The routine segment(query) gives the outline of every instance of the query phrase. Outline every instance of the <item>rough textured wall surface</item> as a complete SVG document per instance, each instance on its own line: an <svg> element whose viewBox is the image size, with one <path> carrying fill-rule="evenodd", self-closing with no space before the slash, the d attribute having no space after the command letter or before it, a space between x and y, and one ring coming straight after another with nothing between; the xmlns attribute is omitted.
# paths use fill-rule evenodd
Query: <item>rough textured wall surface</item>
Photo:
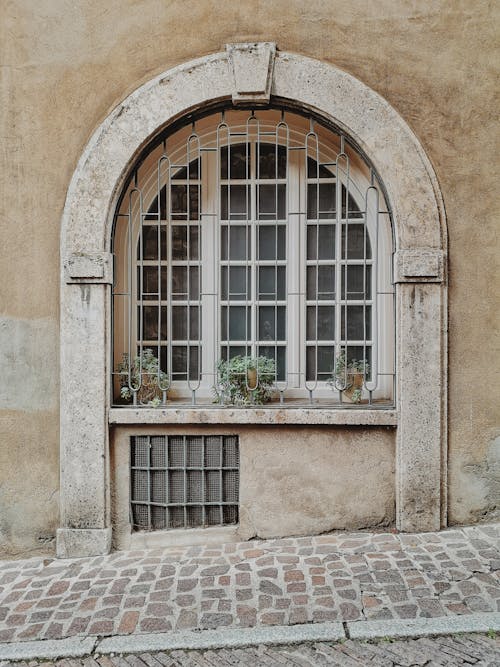
<svg viewBox="0 0 500 667"><path fill-rule="evenodd" d="M449 519L452 524L500 516L499 461L500 414L495 390L500 361L498 291L500 280L500 257L498 238L498 150L494 123L497 116L498 4L484 0L422 0L418 2L395 0L312 0L308 4L294 0L174 1L150 0L88 0L83 4L68 0L5 0L0 7L1 118L0 213L1 250L0 337L4 386L0 392L0 545L12 553L36 548L50 539L58 522L58 255L60 222L66 191L77 161L90 135L113 107L140 84L176 64L223 48L226 42L275 40L280 48L324 60L350 72L387 99L412 127L436 168L447 210L449 238L450 392L449 427Z"/></svg>
<svg viewBox="0 0 500 667"><path fill-rule="evenodd" d="M394 522L395 506L394 454L395 432L393 428L375 427L323 427L255 426L199 426L141 427L115 428L112 437L112 510L116 543L123 545L130 534L130 460L130 437L137 434L163 435L238 434L240 463L239 523L235 539L264 538L322 533L337 529L358 529L377 526L389 526Z"/></svg>

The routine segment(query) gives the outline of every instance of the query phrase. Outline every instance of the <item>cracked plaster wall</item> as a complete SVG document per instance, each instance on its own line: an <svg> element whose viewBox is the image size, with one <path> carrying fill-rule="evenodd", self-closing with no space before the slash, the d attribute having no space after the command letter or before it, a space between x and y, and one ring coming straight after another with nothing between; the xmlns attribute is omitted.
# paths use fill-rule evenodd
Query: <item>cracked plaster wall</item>
<svg viewBox="0 0 500 667"><path fill-rule="evenodd" d="M493 141L498 104L495 76L498 60L498 8L490 1L424 0L417 4L388 0L378 4L363 0L314 0L306 5L296 0L214 2L205 0L186 6L185 2L115 0L75 3L69 0L19 0L2 4L0 20L1 78L0 228L1 236L0 317L15 339L16 361L9 360L8 383L0 409L0 543L11 551L30 550L51 537L58 522L58 369L49 351L50 379L38 401L26 401L33 389L17 392L27 369L41 370L40 351L57 349L59 286L59 226L67 188L79 156L92 132L116 104L141 84L174 65L221 49L226 42L275 40L280 48L330 62L352 73L387 99L412 127L434 164L447 210L449 237L450 392L449 421L449 520L454 524L497 517L499 452L496 443L500 418L495 388L500 364L498 289L500 282L500 261L498 223L498 152ZM32 333L42 320L51 334Z"/></svg>

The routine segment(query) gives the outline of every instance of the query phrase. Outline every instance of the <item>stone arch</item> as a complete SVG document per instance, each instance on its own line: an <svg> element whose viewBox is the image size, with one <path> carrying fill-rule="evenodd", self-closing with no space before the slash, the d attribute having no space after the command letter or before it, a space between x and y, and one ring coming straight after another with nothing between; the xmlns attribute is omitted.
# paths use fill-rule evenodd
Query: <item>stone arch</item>
<svg viewBox="0 0 500 667"><path fill-rule="evenodd" d="M111 546L108 438L110 285L112 281L111 239L114 207L131 165L153 136L166 126L190 112L228 99L237 104L267 104L272 97L319 114L350 136L369 159L383 179L393 215L396 249L393 266L396 286L398 403L397 408L396 496L398 527L402 530L436 530L446 522L445 484L446 466L446 292L445 276L446 234L444 211L436 176L418 140L400 115L380 96L357 79L327 63L290 53L277 52L273 43L227 45L226 51L194 60L163 73L133 92L109 114L90 139L79 161L69 186L61 227L61 527L58 532L58 554L63 556L105 553Z"/></svg>

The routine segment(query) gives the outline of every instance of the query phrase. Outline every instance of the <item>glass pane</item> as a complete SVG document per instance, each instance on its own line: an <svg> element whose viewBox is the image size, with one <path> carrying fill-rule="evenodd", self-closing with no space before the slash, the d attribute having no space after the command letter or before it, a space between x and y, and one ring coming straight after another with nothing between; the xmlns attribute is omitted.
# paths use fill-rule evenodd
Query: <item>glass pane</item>
<svg viewBox="0 0 500 667"><path fill-rule="evenodd" d="M347 225L347 241L346 238L346 225L342 224L342 258L353 259L365 259L365 239L366 241L366 259L371 259L371 247L368 232L365 233L366 228L364 224L355 223Z"/></svg>
<svg viewBox="0 0 500 667"><path fill-rule="evenodd" d="M371 346L366 346L364 349L363 346L353 346L349 345L347 348L347 355L346 355L348 363L352 361L357 361L359 362L364 360L368 363L371 369L372 351ZM345 353L345 347L343 347L337 351L339 352L342 351ZM370 375L366 376L370 378Z"/></svg>
<svg viewBox="0 0 500 667"><path fill-rule="evenodd" d="M325 381L331 377L334 366L334 346L308 346L306 353L306 379L310 381L318 380Z"/></svg>
<svg viewBox="0 0 500 667"><path fill-rule="evenodd" d="M319 340L323 341L328 340L334 340L335 336L335 310L334 306L307 306L307 317L306 330L307 340ZM317 321L316 318L316 309L317 311Z"/></svg>
<svg viewBox="0 0 500 667"><path fill-rule="evenodd" d="M153 200L148 210L145 220L158 220L158 195ZM160 191L160 204L161 220L166 220L166 186L163 186Z"/></svg>
<svg viewBox="0 0 500 667"><path fill-rule="evenodd" d="M335 173L317 162L312 158L308 156L307 164L308 178L331 178L335 176ZM333 165L330 169L334 169Z"/></svg>
<svg viewBox="0 0 500 667"><path fill-rule="evenodd" d="M189 216L190 221L198 219L198 185L190 185L189 188L190 195L189 200L189 212L188 210L187 189L187 185L171 185L171 211L173 219L185 219Z"/></svg>
<svg viewBox="0 0 500 667"><path fill-rule="evenodd" d="M258 250L259 250L258 260L281 260L285 259L286 253L286 229L284 225L272 226L265 226L261 225L258 230L259 244Z"/></svg>
<svg viewBox="0 0 500 667"><path fill-rule="evenodd" d="M198 358L198 346L177 346L172 346L172 380L177 381L184 381L188 379L187 375L188 357L189 355L189 379L194 380L198 379L201 357Z"/></svg>
<svg viewBox="0 0 500 667"><path fill-rule="evenodd" d="M286 270L284 266L270 267L259 267L259 299L264 301L277 299L283 301L286 297Z"/></svg>
<svg viewBox="0 0 500 667"><path fill-rule="evenodd" d="M361 305L357 306L347 306L347 329L345 328L346 322L345 314L346 306L342 307L341 336L343 340L365 340L365 332L364 323L366 320L366 338L368 341L371 337L371 306L362 307Z"/></svg>
<svg viewBox="0 0 500 667"><path fill-rule="evenodd" d="M237 345L231 345L228 352L228 346L222 346L220 349L220 353L221 359L225 359L225 360L234 358L236 356L247 356L251 355L251 349L249 346Z"/></svg>
<svg viewBox="0 0 500 667"><path fill-rule="evenodd" d="M335 298L335 267L333 266L324 265L316 267L307 266L307 299L312 300L331 300Z"/></svg>
<svg viewBox="0 0 500 667"><path fill-rule="evenodd" d="M307 259L311 260L320 259L335 259L335 225L333 224L308 225L307 230Z"/></svg>
<svg viewBox="0 0 500 667"><path fill-rule="evenodd" d="M226 220L228 219L228 206L229 204L230 220L243 220L249 218L249 208L248 187L245 185L221 185L221 219Z"/></svg>
<svg viewBox="0 0 500 667"><path fill-rule="evenodd" d="M197 226L191 225L189 228L189 258L192 260L197 260L199 257L199 230Z"/></svg>
<svg viewBox="0 0 500 667"><path fill-rule="evenodd" d="M242 300L251 299L251 272L250 268L242 267L229 267L223 266L221 269L221 298L224 300ZM229 272L229 292L228 289L228 270Z"/></svg>
<svg viewBox="0 0 500 667"><path fill-rule="evenodd" d="M155 266L143 266L142 300L157 300L159 297L158 291L159 287L158 282L158 268ZM162 293L161 296L163 299L167 299L167 275L166 270L161 272L162 283L161 288ZM140 277L140 267L137 267L137 290L139 294L141 290Z"/></svg>
<svg viewBox="0 0 500 667"><path fill-rule="evenodd" d="M221 259L224 260L240 261L249 259L250 255L250 227L242 226L231 225L228 232L228 226L221 226ZM229 258L228 256L229 249Z"/></svg>
<svg viewBox="0 0 500 667"><path fill-rule="evenodd" d="M172 269L172 300L188 300L188 267L184 266L174 266ZM189 267L190 280L189 289L189 299L197 300L199 296L198 267ZM166 298L166 293L162 287L163 298Z"/></svg>
<svg viewBox="0 0 500 667"><path fill-rule="evenodd" d="M371 266L355 265L350 265L346 266L342 266L341 272L342 276L342 299L346 298L345 284L347 276L347 299L371 299Z"/></svg>
<svg viewBox="0 0 500 667"><path fill-rule="evenodd" d="M144 306L142 309L142 319L143 325L142 340L158 340L158 334L159 320L161 316L161 338L163 340L167 338L167 306L161 306L161 314L158 306ZM141 308L137 307L137 336L138 340L141 340L140 324Z"/></svg>
<svg viewBox="0 0 500 667"><path fill-rule="evenodd" d="M315 219L319 217L319 219L331 218L335 216L335 197L336 187L334 183L323 183L319 184L308 184L307 195L307 219ZM319 203L318 200L318 186L319 188ZM318 213L318 202L319 204L319 216Z"/></svg>
<svg viewBox="0 0 500 667"><path fill-rule="evenodd" d="M286 188L285 184L272 185L268 184L264 185L258 185L259 199L259 219L284 219L286 214Z"/></svg>
<svg viewBox="0 0 500 667"><path fill-rule="evenodd" d="M172 306L172 336L173 340L197 340L199 337L199 310L198 306L189 306L189 312L190 317L189 326L189 331L188 333L187 310L187 306Z"/></svg>
<svg viewBox="0 0 500 667"><path fill-rule="evenodd" d="M251 157L250 156L250 147L244 143L240 143L229 146L229 151L227 146L221 147L221 179L242 179L249 178L250 172ZM230 171L228 176L228 151L230 156ZM248 164L248 171L247 168L247 162Z"/></svg>
<svg viewBox="0 0 500 667"><path fill-rule="evenodd" d="M143 246L142 248L144 260L154 260L158 259L158 226L148 225L144 225L142 231ZM161 247L161 255L162 259L166 259L166 229L162 226L160 231ZM140 259L140 242L137 245L137 259Z"/></svg>
<svg viewBox="0 0 500 667"><path fill-rule="evenodd" d="M260 143L258 146L259 167L258 178L263 179L267 179L286 178L286 147L281 145Z"/></svg>
<svg viewBox="0 0 500 667"><path fill-rule="evenodd" d="M363 214L360 210L358 205L350 193L347 200L348 204L348 218L362 218ZM346 196L347 192L345 187L343 184L342 189L342 217L345 218L346 216Z"/></svg>
<svg viewBox="0 0 500 667"><path fill-rule="evenodd" d="M258 330L259 340L264 341L285 340L286 336L285 330L286 312L286 306L280 306L276 307L272 306L262 306L258 308L259 313Z"/></svg>
<svg viewBox="0 0 500 667"><path fill-rule="evenodd" d="M188 296L187 273L187 266L173 266L172 269L172 299L177 300L187 300Z"/></svg>
<svg viewBox="0 0 500 667"><path fill-rule="evenodd" d="M184 225L180 226L175 224L171 229L172 248L171 248L173 260L187 260L187 227Z"/></svg>
<svg viewBox="0 0 500 667"><path fill-rule="evenodd" d="M243 306L231 306L229 307L223 307L221 314L221 340L250 340L250 309ZM229 323L228 320L228 309L229 311Z"/></svg>
<svg viewBox="0 0 500 667"><path fill-rule="evenodd" d="M286 348L282 346L259 346L258 351L258 355L273 359L276 361L276 379L283 382L286 378Z"/></svg>
<svg viewBox="0 0 500 667"><path fill-rule="evenodd" d="M190 179L197 179L199 171L199 159L197 158L190 162L189 167L189 175ZM187 179L187 167L181 167L174 172L176 173L172 175L172 179L175 180Z"/></svg>

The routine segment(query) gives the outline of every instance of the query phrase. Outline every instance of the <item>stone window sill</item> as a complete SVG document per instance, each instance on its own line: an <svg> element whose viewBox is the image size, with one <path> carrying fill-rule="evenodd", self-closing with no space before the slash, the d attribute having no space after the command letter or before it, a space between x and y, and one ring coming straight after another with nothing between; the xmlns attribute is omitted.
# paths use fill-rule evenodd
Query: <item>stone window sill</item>
<svg viewBox="0 0 500 667"><path fill-rule="evenodd" d="M397 426L397 413L396 409L356 407L341 409L335 409L300 407L245 408L225 407L182 407L154 408L121 407L109 409L109 423L113 425L158 424L241 424L282 425L393 426Z"/></svg>

